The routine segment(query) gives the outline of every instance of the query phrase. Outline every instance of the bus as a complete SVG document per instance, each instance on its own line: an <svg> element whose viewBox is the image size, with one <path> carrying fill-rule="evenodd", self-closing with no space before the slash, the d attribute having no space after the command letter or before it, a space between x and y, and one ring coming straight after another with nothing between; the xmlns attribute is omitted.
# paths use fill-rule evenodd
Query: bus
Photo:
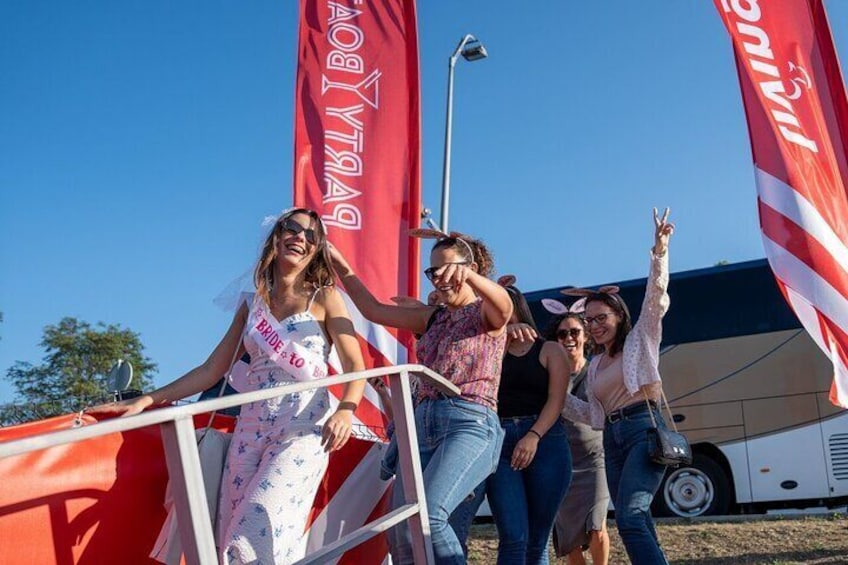
<svg viewBox="0 0 848 565"><path fill-rule="evenodd" d="M848 411L833 406L827 398L833 376L831 364L802 327L781 294L766 260L757 260L671 274L669 284L670 308L664 319L659 368L677 429L686 434L695 455L691 466L669 469L653 503L656 515L690 517L738 512L761 512L770 508L838 507L848 503ZM569 304L575 299L563 296L560 287L525 294L540 329L554 316L542 306L541 299L555 299ZM637 320L645 291L645 277L616 283L633 316Z"/></svg>

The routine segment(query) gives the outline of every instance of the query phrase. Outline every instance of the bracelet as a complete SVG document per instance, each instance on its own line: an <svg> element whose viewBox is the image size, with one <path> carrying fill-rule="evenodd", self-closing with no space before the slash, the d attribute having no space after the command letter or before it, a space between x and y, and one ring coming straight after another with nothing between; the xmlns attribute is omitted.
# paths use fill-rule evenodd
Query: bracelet
<svg viewBox="0 0 848 565"><path fill-rule="evenodd" d="M542 439L542 435L540 434L535 430L531 428L528 432L528 433L532 433L536 435L539 439L540 440Z"/></svg>
<svg viewBox="0 0 848 565"><path fill-rule="evenodd" d="M348 401L343 401L338 404L337 411L345 410L349 410L354 413L358 406L356 403Z"/></svg>

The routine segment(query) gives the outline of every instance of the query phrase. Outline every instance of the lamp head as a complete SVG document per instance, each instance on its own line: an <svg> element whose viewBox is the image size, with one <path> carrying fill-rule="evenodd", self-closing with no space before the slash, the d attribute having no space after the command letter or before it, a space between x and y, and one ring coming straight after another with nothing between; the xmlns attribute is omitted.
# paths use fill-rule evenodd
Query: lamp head
<svg viewBox="0 0 848 565"><path fill-rule="evenodd" d="M475 38L473 38L466 43L462 49L461 54L465 60L471 62L486 58L488 55L486 48L480 41Z"/></svg>

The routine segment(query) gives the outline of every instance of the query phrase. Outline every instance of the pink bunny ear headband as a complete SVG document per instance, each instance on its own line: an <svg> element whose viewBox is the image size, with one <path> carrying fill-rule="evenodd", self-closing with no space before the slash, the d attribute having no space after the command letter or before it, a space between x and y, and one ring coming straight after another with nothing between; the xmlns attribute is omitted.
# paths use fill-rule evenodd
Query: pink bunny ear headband
<svg viewBox="0 0 848 565"><path fill-rule="evenodd" d="M570 288L561 290L560 293L567 296L576 296L581 298L569 307L556 300L550 299L542 299L542 305L548 312L559 315L574 314L582 314L585 310L585 304L588 297L597 294L603 294L612 295L618 297L619 287L614 285L606 285L594 290L583 288Z"/></svg>
<svg viewBox="0 0 848 565"><path fill-rule="evenodd" d="M606 285L594 290L582 288L570 288L561 290L560 293L569 296L588 297L595 294L599 294L618 295L620 288L614 285Z"/></svg>
<svg viewBox="0 0 848 565"><path fill-rule="evenodd" d="M570 307L557 300L549 299L545 298L541 300L543 307L552 314L561 315L573 314L582 315L585 310L585 306L586 298L584 297L574 302Z"/></svg>
<svg viewBox="0 0 848 565"><path fill-rule="evenodd" d="M623 314L629 319L630 315L626 304L619 294L620 288L614 285L605 285L595 290L580 288L570 288L561 290L560 293L568 296L578 296L582 297L583 305L591 297L599 295L607 295L614 299L618 304Z"/></svg>
<svg viewBox="0 0 848 565"><path fill-rule="evenodd" d="M459 232L452 231L449 234L436 229L424 228L416 228L409 231L410 236L423 239L434 239L438 240L449 239L453 239L461 243L465 246L469 253L472 263L475 263L475 256L472 247L466 240L468 236Z"/></svg>
<svg viewBox="0 0 848 565"><path fill-rule="evenodd" d="M517 280L515 275L509 274L505 274L507 275L503 275L497 279L497 283L501 286L505 287L509 286L513 286Z"/></svg>

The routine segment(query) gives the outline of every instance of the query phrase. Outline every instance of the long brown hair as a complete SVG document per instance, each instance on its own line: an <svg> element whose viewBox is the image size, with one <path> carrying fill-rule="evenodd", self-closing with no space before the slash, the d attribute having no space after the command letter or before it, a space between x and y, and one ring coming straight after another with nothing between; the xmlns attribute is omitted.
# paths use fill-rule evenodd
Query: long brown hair
<svg viewBox="0 0 848 565"><path fill-rule="evenodd" d="M327 236L325 228L318 213L313 210L304 208L295 208L281 215L275 223L264 243L261 254L254 271L254 282L259 296L264 300L266 304L270 305L270 294L274 284L275 270L278 244L283 233L283 225L285 220L297 214L309 215L317 240L315 244L316 250L312 258L303 273L305 281L317 289L334 284L336 274L333 268L327 244Z"/></svg>
<svg viewBox="0 0 848 565"><path fill-rule="evenodd" d="M513 305L513 310L517 317L519 322L529 325L538 335L539 331L528 304L524 296L518 288L513 285L503 285L509 296Z"/></svg>

